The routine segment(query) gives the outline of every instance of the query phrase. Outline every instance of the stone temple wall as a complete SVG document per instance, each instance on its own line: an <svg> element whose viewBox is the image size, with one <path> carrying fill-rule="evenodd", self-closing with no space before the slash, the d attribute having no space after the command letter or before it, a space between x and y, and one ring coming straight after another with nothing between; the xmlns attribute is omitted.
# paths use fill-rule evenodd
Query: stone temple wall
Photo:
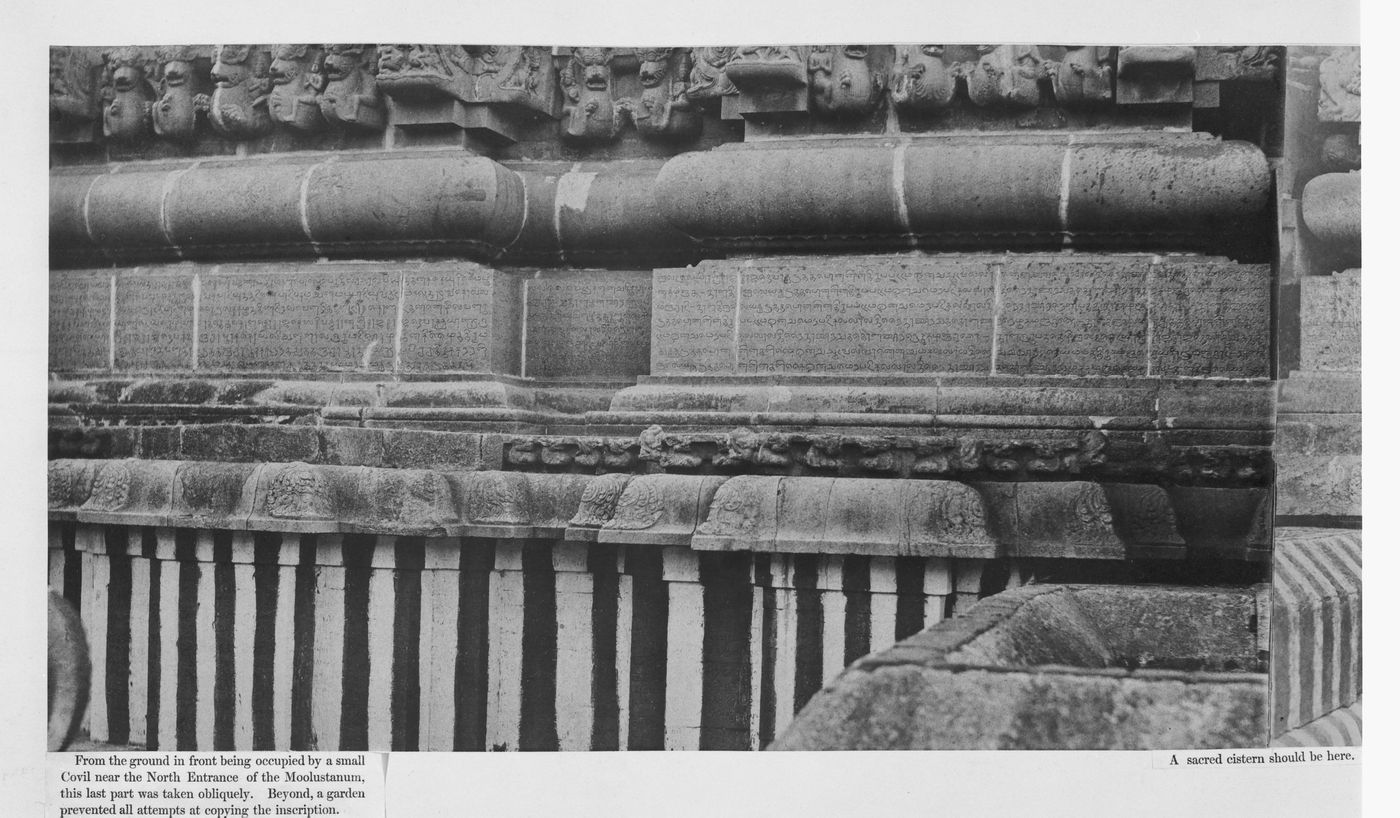
<svg viewBox="0 0 1400 818"><path fill-rule="evenodd" d="M931 45L566 48L389 44L259 45L51 49L49 582L80 608L94 652L90 738L150 748L485 749L766 748L854 662L960 623L977 601L1035 582L1119 588L1250 588L1269 580L1275 513L1293 525L1354 525L1360 410L1334 403L1359 381L1359 231L1352 202L1359 159L1349 53L1266 47ZM1264 649L1222 672L1248 708L1267 708ZM1268 617L1226 606L1255 646L1268 646ZM1114 673L1157 673L1113 657ZM1039 663L1076 665L1050 650Z"/></svg>

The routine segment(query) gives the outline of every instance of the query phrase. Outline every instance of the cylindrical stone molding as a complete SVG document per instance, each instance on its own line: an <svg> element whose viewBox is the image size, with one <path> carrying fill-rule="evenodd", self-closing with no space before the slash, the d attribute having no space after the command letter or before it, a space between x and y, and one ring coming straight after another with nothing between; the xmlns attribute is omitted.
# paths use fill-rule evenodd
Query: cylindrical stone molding
<svg viewBox="0 0 1400 818"><path fill-rule="evenodd" d="M1263 218L1268 199L1269 173L1264 154L1252 144L1176 134L1101 141L925 138L730 147L673 157L661 171L656 184L656 203L670 222L710 247L751 249L880 244L909 247L974 246L994 241L999 244L1097 247L1137 243L1166 248L1201 249L1237 240L1239 232Z"/></svg>
<svg viewBox="0 0 1400 818"><path fill-rule="evenodd" d="M446 152L397 154L283 155L245 159L208 159L185 163L153 163L92 170L87 168L55 171L50 190L50 240L54 264L69 264L102 256L112 260L227 259L459 254L478 259L493 259L521 233L525 216L525 186L518 175L489 159Z"/></svg>
<svg viewBox="0 0 1400 818"><path fill-rule="evenodd" d="M1309 232L1323 242L1359 252L1361 239L1361 178L1359 172L1322 174L1308 181L1302 193L1302 218Z"/></svg>

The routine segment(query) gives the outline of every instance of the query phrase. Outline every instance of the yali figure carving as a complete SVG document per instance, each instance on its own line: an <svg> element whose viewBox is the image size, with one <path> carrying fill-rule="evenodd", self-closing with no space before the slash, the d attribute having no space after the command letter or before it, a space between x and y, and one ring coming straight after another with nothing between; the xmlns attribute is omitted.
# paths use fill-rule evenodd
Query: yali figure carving
<svg viewBox="0 0 1400 818"><path fill-rule="evenodd" d="M561 86L565 95L562 125L564 138L572 141L597 143L614 140L620 131L621 121L613 96L612 48L573 48L570 60L559 72Z"/></svg>
<svg viewBox="0 0 1400 818"><path fill-rule="evenodd" d="M317 98L325 80L320 72L322 55L320 47L304 44L282 44L274 46L274 55L268 71L272 85L268 101L268 110L275 122L303 131L318 131L324 124Z"/></svg>
<svg viewBox="0 0 1400 818"><path fill-rule="evenodd" d="M1049 69L1056 100L1061 103L1083 103L1108 102L1113 99L1113 78L1116 59L1111 46L1082 46L1066 46L1066 54L1058 64Z"/></svg>
<svg viewBox="0 0 1400 818"><path fill-rule="evenodd" d="M384 105L374 73L374 45L360 45L329 44L325 46L323 69L325 83L319 101L320 114L328 121L361 128L381 129L385 121Z"/></svg>
<svg viewBox="0 0 1400 818"><path fill-rule="evenodd" d="M197 53L195 46L177 46L157 49L157 58L159 66L159 96L152 108L153 127L156 134L165 139L174 140L191 140L196 132L198 116L208 111L210 103L209 94L201 93L197 83L198 77L195 68Z"/></svg>
<svg viewBox="0 0 1400 818"><path fill-rule="evenodd" d="M1038 83L1043 74L1043 61L1038 48L1033 45L978 45L979 58L967 74L969 97L973 103L982 106L1001 104L1023 107L1033 107L1039 104L1040 98Z"/></svg>
<svg viewBox="0 0 1400 818"><path fill-rule="evenodd" d="M899 51L897 67L891 83L891 99L898 108L914 111L926 111L942 109L950 105L956 92L956 74L944 57L945 49L944 45L905 45L897 47Z"/></svg>
<svg viewBox="0 0 1400 818"><path fill-rule="evenodd" d="M110 139L125 141L138 139L150 133L151 108L156 92L147 76L149 57L136 47L123 47L111 50L104 55L105 68L102 95L104 101L103 114L103 133Z"/></svg>
<svg viewBox="0 0 1400 818"><path fill-rule="evenodd" d="M809 69L813 104L817 110L832 116L863 116L874 110L885 87L886 79L884 72L874 69L870 63L870 47L863 45L815 46L809 56Z"/></svg>
<svg viewBox="0 0 1400 818"><path fill-rule="evenodd" d="M209 110L209 121L217 133L224 137L241 140L256 139L271 131L272 121L268 111L268 99L272 84L269 76L270 60L267 52L252 45L222 45L215 48L211 79L216 83Z"/></svg>
<svg viewBox="0 0 1400 818"><path fill-rule="evenodd" d="M687 79L691 73L689 50L677 48L644 48L639 50L640 62L639 79L643 89L639 99L635 101L628 101L628 108L635 125L642 136L648 138L686 138L700 133L701 121L692 108L687 92Z"/></svg>

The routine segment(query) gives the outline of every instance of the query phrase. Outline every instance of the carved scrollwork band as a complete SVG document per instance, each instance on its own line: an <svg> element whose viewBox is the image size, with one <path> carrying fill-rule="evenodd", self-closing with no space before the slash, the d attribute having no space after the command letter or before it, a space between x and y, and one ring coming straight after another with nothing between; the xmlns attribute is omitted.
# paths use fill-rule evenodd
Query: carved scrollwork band
<svg viewBox="0 0 1400 818"><path fill-rule="evenodd" d="M1192 81L1272 80L1281 49L1267 46L1201 47L1121 47L1102 45L782 45L624 48L403 44L240 44L110 48L56 47L50 50L51 135L54 142L167 140L187 141L202 133L230 141L256 140L280 131L300 133L453 123L465 129L484 128L513 139L519 128L544 118L557 120L561 140L574 145L609 144L629 129L645 140L686 141L701 135L703 109L720 107L722 119L798 112L833 121L878 117L891 105L900 116L929 116L954 107L1014 110L1041 107L1190 102ZM1344 65L1326 64L1324 74L1342 76L1322 105L1344 117L1360 79L1354 60Z"/></svg>

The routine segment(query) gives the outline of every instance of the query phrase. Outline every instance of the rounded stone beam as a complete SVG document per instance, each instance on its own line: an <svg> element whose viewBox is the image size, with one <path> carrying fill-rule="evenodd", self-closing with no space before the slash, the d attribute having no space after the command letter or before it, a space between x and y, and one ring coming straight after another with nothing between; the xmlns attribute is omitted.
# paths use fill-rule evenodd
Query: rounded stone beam
<svg viewBox="0 0 1400 818"><path fill-rule="evenodd" d="M654 180L663 163L658 160L572 164L516 163L511 167L456 151L212 159L180 163L160 162L55 170L50 185L51 252L58 266L189 259L226 261L301 257L464 256L475 260L547 265L684 264L699 260L696 242L666 222L653 203Z"/></svg>
<svg viewBox="0 0 1400 818"><path fill-rule="evenodd" d="M1361 178L1359 173L1331 173L1319 175L1306 183L1302 194L1302 218L1309 232L1323 242L1359 252L1361 239Z"/></svg>
<svg viewBox="0 0 1400 818"><path fill-rule="evenodd" d="M1232 243L1265 215L1271 179L1264 154L1253 144L1174 134L1094 141L932 138L735 146L671 158L657 178L656 203L669 221L710 248L757 250L825 246L885 246L919 247L1003 245L1100 246L1122 244L1192 249Z"/></svg>
<svg viewBox="0 0 1400 818"><path fill-rule="evenodd" d="M182 163L147 163L55 171L50 184L50 242L55 264L102 257L111 260L237 259L287 257L463 254L469 257L497 257L522 231L526 209L524 184L517 174L486 158L453 153L379 153L204 160Z"/></svg>

